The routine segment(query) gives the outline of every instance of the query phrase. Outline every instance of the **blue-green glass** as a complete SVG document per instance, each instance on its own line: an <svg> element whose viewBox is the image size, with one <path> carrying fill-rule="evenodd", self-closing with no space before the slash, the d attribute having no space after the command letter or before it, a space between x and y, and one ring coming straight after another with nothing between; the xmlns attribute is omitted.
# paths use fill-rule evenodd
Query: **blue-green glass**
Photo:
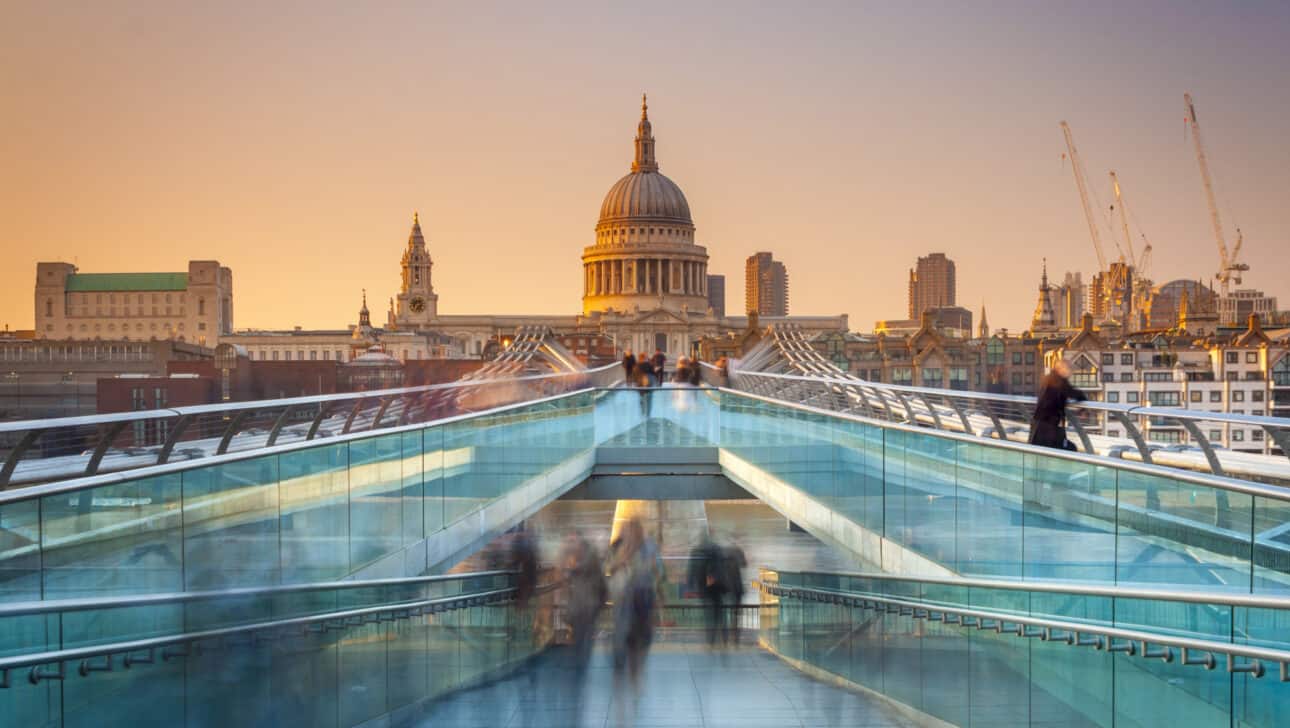
<svg viewBox="0 0 1290 728"><path fill-rule="evenodd" d="M0 505L0 533L4 541L0 544L0 601L7 602L40 600L42 596L41 557L40 549L41 537L40 500L33 499Z"/></svg>
<svg viewBox="0 0 1290 728"><path fill-rule="evenodd" d="M954 530L957 544L957 570L964 575L1018 578L1022 576L1025 559L1022 546L1025 542L1020 516L1023 504L1022 455L1015 451L971 443L959 443L957 447L958 463L958 495Z"/></svg>
<svg viewBox="0 0 1290 728"><path fill-rule="evenodd" d="M1164 477L1122 470L1118 475L1119 497L1117 547L1117 582L1123 584L1142 583L1220 591L1250 591L1251 522L1253 507L1251 496Z"/></svg>
<svg viewBox="0 0 1290 728"><path fill-rule="evenodd" d="M182 659L167 661L159 659L150 664L124 669L120 657L116 657L114 671L93 673L90 678L81 678L76 673L79 662L69 662L64 665L69 677L61 681L64 727L100 728L104 726L143 726L151 728L165 728L184 724L185 684L185 665Z"/></svg>
<svg viewBox="0 0 1290 728"><path fill-rule="evenodd" d="M386 694L388 681L387 666L387 642L384 636L389 624L382 621L344 627L338 642L338 689L340 722L341 726L353 726L382 715L386 712Z"/></svg>
<svg viewBox="0 0 1290 728"><path fill-rule="evenodd" d="M1233 677L1233 717L1235 726L1271 726L1283 724L1290 711L1290 686L1278 680L1278 665L1264 665L1268 673L1262 679L1246 674L1239 674ZM1290 650L1290 609L1271 609L1239 607L1234 610L1235 642L1282 650Z"/></svg>
<svg viewBox="0 0 1290 728"><path fill-rule="evenodd" d="M1252 588L1255 593L1277 595L1290 595L1290 528L1286 528L1286 524L1290 524L1290 501L1259 496L1255 500L1252 526L1254 537L1254 559L1252 579Z"/></svg>
<svg viewBox="0 0 1290 728"><path fill-rule="evenodd" d="M283 579L285 583L302 583L340 579L350 572L349 542L350 528L349 477L348 449L343 443L282 453L279 457L281 512L279 523Z"/></svg>
<svg viewBox="0 0 1290 728"><path fill-rule="evenodd" d="M422 434L422 430L401 433L402 465L402 541L405 546L413 544L425 538L425 491Z"/></svg>
<svg viewBox="0 0 1290 728"><path fill-rule="evenodd" d="M404 455L400 433L351 441L349 447L350 570L354 570L371 563L399 549L402 544L403 511L402 484Z"/></svg>
<svg viewBox="0 0 1290 728"><path fill-rule="evenodd" d="M181 480L179 474L169 474L44 497L40 502L41 522L40 537L44 585L43 599L52 599L181 591L183 568L180 520Z"/></svg>
<svg viewBox="0 0 1290 728"><path fill-rule="evenodd" d="M444 485L444 450L443 446L444 428L439 426L424 429L421 436L422 444L422 463L425 499L424 504L424 526L426 537L431 536L443 528L445 524Z"/></svg>
<svg viewBox="0 0 1290 728"><path fill-rule="evenodd" d="M184 574L186 591L248 586L264 586L279 583L281 576L279 541L280 508L278 486L278 456L266 456L184 471L183 476L183 496Z"/></svg>
<svg viewBox="0 0 1290 728"><path fill-rule="evenodd" d="M1111 583L1115 578L1116 538L1116 473L1109 468L1042 454L1026 453L1024 467L1024 568L1021 576L1028 579L1054 579Z"/></svg>

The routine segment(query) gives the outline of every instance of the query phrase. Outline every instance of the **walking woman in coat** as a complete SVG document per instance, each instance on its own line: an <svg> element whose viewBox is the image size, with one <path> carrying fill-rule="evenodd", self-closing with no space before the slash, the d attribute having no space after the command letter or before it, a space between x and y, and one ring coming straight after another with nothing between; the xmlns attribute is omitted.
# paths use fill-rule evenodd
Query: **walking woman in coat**
<svg viewBox="0 0 1290 728"><path fill-rule="evenodd" d="M1063 360L1058 360L1042 381L1030 430L1030 444L1062 449L1074 449L1073 445L1068 444L1065 425L1066 409L1069 401L1084 401L1088 398L1082 391L1070 384L1069 379L1071 372L1069 365Z"/></svg>

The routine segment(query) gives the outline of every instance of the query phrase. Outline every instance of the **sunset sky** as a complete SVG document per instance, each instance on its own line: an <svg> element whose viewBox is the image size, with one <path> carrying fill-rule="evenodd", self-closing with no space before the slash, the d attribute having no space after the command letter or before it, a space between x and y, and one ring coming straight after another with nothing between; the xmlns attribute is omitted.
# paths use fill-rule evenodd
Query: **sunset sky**
<svg viewBox="0 0 1290 728"><path fill-rule="evenodd" d="M354 322L363 287L382 323L414 210L419 210L432 256L440 313L574 313L580 310L582 247L590 245L602 195L629 167L641 92L648 92L661 170L685 190L712 272L726 274L729 312L743 309L743 258L771 249L789 267L792 314L850 314L852 330L869 331L875 319L905 316L907 271L918 255L941 250L957 261L959 302L977 312L984 301L993 327L1027 327L1044 256L1054 278L1071 269L1091 275L1096 264L1057 122L1069 120L1100 199L1111 202L1106 170L1117 169L1134 216L1154 246L1153 279L1210 278L1219 260L1190 140L1184 138L1182 93L1195 96L1228 233L1245 231L1246 285L1290 300L1290 2L643 3L333 3L9 2L0 7L0 80L4 109L0 138L0 326L31 328L36 261L65 259L86 272L184 270L189 259L217 259L234 270L236 327L341 327Z"/></svg>

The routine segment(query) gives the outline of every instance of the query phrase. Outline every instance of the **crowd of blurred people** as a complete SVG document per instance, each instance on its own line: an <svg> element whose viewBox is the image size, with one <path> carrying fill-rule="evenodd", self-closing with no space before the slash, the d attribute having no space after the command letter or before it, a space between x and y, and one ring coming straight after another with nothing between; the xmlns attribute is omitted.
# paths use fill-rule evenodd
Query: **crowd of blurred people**
<svg viewBox="0 0 1290 728"><path fill-rule="evenodd" d="M634 354L629 348L624 354L622 361L624 380L628 385L640 388L649 388L667 386L702 386L704 383L701 363L696 359L683 356L678 359L670 378L667 372L667 355L657 348L653 356Z"/></svg>

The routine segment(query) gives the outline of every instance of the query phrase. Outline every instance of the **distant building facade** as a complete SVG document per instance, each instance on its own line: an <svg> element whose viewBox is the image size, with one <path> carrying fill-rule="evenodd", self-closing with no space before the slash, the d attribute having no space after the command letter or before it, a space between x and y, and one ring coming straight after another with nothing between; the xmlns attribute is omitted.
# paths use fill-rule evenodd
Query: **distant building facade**
<svg viewBox="0 0 1290 728"><path fill-rule="evenodd" d="M82 273L72 264L60 262L37 263L37 278L34 292L36 332L40 338L64 340L112 340L131 341L174 340L212 347L233 330L233 284L231 270L215 261L190 261L186 272L142 273Z"/></svg>
<svg viewBox="0 0 1290 728"><path fill-rule="evenodd" d="M1219 321L1221 325L1231 325L1238 324L1246 320L1252 314L1258 315L1261 320L1269 320L1277 311L1277 299L1266 295L1261 291L1250 289L1233 290L1229 295L1219 298L1218 305Z"/></svg>
<svg viewBox="0 0 1290 728"><path fill-rule="evenodd" d="M726 315L726 280L724 275L709 274L707 277L707 287L708 305L714 317L723 319Z"/></svg>
<svg viewBox="0 0 1290 728"><path fill-rule="evenodd" d="M1057 327L1065 329L1078 329L1081 325L1083 315L1087 309L1088 290L1082 279L1082 274L1078 272L1066 272L1062 283L1054 288L1052 295L1052 301Z"/></svg>
<svg viewBox="0 0 1290 728"><path fill-rule="evenodd" d="M760 316L787 316L789 311L788 273L782 261L774 261L772 252L759 252L747 258L745 266L745 311L750 312L755 311Z"/></svg>
<svg viewBox="0 0 1290 728"><path fill-rule="evenodd" d="M956 306L956 271L954 262L941 253L933 253L927 256L918 258L915 268L909 270L908 293L908 319L918 322L922 313L928 309L950 307Z"/></svg>

